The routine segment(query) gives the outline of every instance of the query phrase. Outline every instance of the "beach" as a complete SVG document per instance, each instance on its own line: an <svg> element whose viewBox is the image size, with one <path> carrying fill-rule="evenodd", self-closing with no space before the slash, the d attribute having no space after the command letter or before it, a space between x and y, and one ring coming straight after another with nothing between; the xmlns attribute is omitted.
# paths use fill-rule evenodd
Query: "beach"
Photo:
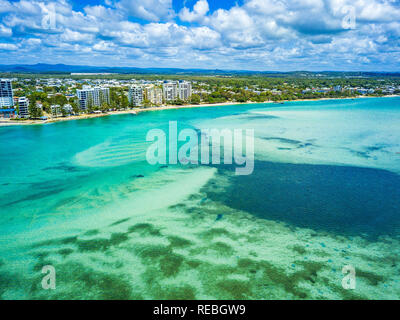
<svg viewBox="0 0 400 320"><path fill-rule="evenodd" d="M21 121L5 120L0 120L0 126L25 125L32 125L52 123L66 121L67 121L96 118L110 116L114 115L129 114L137 114L142 112L153 111L158 111L167 110L188 108L209 107L213 107L234 105L254 103L254 102L243 103L229 102L224 103L211 104L181 105L176 105L155 107L141 108L133 108L128 110L110 111L105 113L87 114L76 116L63 117L51 118L47 120L25 120ZM273 103L271 102L264 102L267 103Z"/></svg>
<svg viewBox="0 0 400 320"><path fill-rule="evenodd" d="M339 98L332 98L310 99L302 99L290 101L286 100L277 102L270 101L262 102L252 102L250 101L242 103L236 102L230 102L210 104L200 104L180 105L162 106L158 107L138 108L133 108L129 110L112 111L105 113L87 114L76 116L63 117L51 118L47 120L25 120L21 121L9 120L0 120L0 126L27 125L31 125L46 124L65 121L81 120L84 119L96 118L114 115L129 114L137 114L142 112L155 111L169 110L189 108L212 107L230 106L235 105L249 104L284 103L297 101L298 102L316 101L339 100L354 99L373 98L375 97L357 96L359 97ZM397 95L391 95L390 96L386 96L383 98L397 97Z"/></svg>

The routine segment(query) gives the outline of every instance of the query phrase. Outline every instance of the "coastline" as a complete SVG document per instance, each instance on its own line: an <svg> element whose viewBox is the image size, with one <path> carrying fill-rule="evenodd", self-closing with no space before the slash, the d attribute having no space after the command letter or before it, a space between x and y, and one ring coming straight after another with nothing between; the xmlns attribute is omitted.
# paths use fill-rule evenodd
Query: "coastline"
<svg viewBox="0 0 400 320"><path fill-rule="evenodd" d="M309 102L316 101L339 100L355 99L374 98L388 98L399 97L400 95L390 95L381 97L361 96L354 97L334 98L307 99L291 100L284 100L276 102L272 101L260 102L229 102L210 104L202 104L180 105L163 106L159 107L139 108L134 108L129 110L117 111L113 111L105 113L97 114L88 114L77 116L64 117L49 119L44 121L38 120L12 121L14 120L0 120L0 127L10 126L27 125L32 125L47 124L59 122L68 121L87 119L96 118L115 115L128 114L132 114L136 115L142 112L167 110L189 108L211 107L228 106L247 104L272 104L276 103L279 104L289 102Z"/></svg>

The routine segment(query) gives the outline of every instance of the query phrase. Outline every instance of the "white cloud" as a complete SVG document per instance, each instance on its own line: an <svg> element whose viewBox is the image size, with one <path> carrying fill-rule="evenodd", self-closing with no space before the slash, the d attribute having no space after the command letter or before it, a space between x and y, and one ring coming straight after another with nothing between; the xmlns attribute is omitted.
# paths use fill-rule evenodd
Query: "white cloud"
<svg viewBox="0 0 400 320"><path fill-rule="evenodd" d="M41 44L42 42L42 40L37 38L29 38L31 39L27 39L26 42L28 45L32 46L36 46Z"/></svg>
<svg viewBox="0 0 400 320"><path fill-rule="evenodd" d="M175 14L175 13L172 7L172 0L122 0L116 4L117 8L131 16L150 21L158 22L159 21L170 20Z"/></svg>
<svg viewBox="0 0 400 320"><path fill-rule="evenodd" d="M4 0L0 0L0 13L9 12L10 12L13 8L12 4L8 1Z"/></svg>
<svg viewBox="0 0 400 320"><path fill-rule="evenodd" d="M0 43L0 50L16 50L19 48L16 45L8 43Z"/></svg>
<svg viewBox="0 0 400 320"><path fill-rule="evenodd" d="M221 44L221 37L219 33L207 27L199 27L197 28L189 29L190 32L185 43L193 48L204 50L205 49L213 49L219 47Z"/></svg>
<svg viewBox="0 0 400 320"><path fill-rule="evenodd" d="M207 0L200 0L196 2L196 3L193 7L193 11L191 11L186 7L185 7L180 11L179 16L179 17L181 21L190 22L201 22L209 10L209 5Z"/></svg>
<svg viewBox="0 0 400 320"><path fill-rule="evenodd" d="M246 2L244 6L248 12L250 12L254 14L258 14L270 16L273 16L277 14L281 14L287 12L287 7L284 1L278 0L251 0Z"/></svg>
<svg viewBox="0 0 400 320"><path fill-rule="evenodd" d="M99 51L110 51L115 49L115 47L114 43L111 42L101 41L100 42L95 44L93 47L94 50Z"/></svg>
<svg viewBox="0 0 400 320"><path fill-rule="evenodd" d="M10 37L12 34L12 29L10 28L5 27L4 25L0 24L0 37Z"/></svg>
<svg viewBox="0 0 400 320"><path fill-rule="evenodd" d="M385 2L359 0L356 4L357 4L357 19L361 21L374 22L381 22L400 21L400 9L397 3L397 6L391 5L392 3L394 4L396 2L384 1Z"/></svg>
<svg viewBox="0 0 400 320"><path fill-rule="evenodd" d="M87 16L91 16L99 19L100 20L110 20L121 19L122 15L117 12L117 11L110 8L107 8L101 5L96 5L98 6L87 6L84 8L84 12L85 12Z"/></svg>
<svg viewBox="0 0 400 320"><path fill-rule="evenodd" d="M212 65L218 68L272 69L287 68L314 68L317 64L328 68L365 67L369 64L380 63L382 67L393 70L399 67L400 47L400 9L396 1L380 0L247 0L228 9L217 9L211 12L207 0L195 0L192 8L186 6L180 11L178 20L172 6L172 0L127 0L105 1L98 5L86 6L82 11L73 11L70 0L31 0L11 1L0 0L0 59L6 50L16 50L13 59L25 60L34 56L40 61L49 55L60 62L83 62L88 61L92 64L134 64L183 67L206 67ZM342 8L349 5L355 8L357 22L355 30L342 29L344 15ZM53 4L56 12L56 29L45 28L42 24L43 15Z"/></svg>
<svg viewBox="0 0 400 320"><path fill-rule="evenodd" d="M79 31L73 31L67 28L61 36L61 38L63 41L70 42L91 42L94 38L92 34L77 32Z"/></svg>

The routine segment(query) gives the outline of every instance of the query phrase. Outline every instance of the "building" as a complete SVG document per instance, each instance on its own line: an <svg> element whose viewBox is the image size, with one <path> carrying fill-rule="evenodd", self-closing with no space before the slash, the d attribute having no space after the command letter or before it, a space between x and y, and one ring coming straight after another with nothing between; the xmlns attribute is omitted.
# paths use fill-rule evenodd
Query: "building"
<svg viewBox="0 0 400 320"><path fill-rule="evenodd" d="M93 106L94 105L93 98L94 91L92 88L85 86L83 86L83 88L77 90L77 95L79 102L79 108L82 110L86 110L89 106Z"/></svg>
<svg viewBox="0 0 400 320"><path fill-rule="evenodd" d="M12 83L10 79L0 79L0 108L5 107L12 107L14 106L13 95L12 87Z"/></svg>
<svg viewBox="0 0 400 320"><path fill-rule="evenodd" d="M192 94L192 87L191 82L181 80L178 84L178 93L179 99L184 100L189 100Z"/></svg>
<svg viewBox="0 0 400 320"><path fill-rule="evenodd" d="M14 118L16 114L16 110L13 108L3 108L5 109L0 108L0 119L3 118L3 119L6 118Z"/></svg>
<svg viewBox="0 0 400 320"><path fill-rule="evenodd" d="M50 106L51 110L51 114L56 117L60 116L62 115L61 106L59 105L52 105Z"/></svg>
<svg viewBox="0 0 400 320"><path fill-rule="evenodd" d="M19 111L18 113L20 117L24 118L28 118L29 116L29 100L25 97L20 97L18 100L18 105Z"/></svg>
<svg viewBox="0 0 400 320"><path fill-rule="evenodd" d="M94 90L94 105L97 106L101 106L104 104L110 104L110 95L109 88L99 87L95 87Z"/></svg>
<svg viewBox="0 0 400 320"><path fill-rule="evenodd" d="M191 82L181 80L177 82L173 81L164 81L163 86L163 93L165 101L171 101L175 100L179 98L181 100L189 100L192 94L192 87Z"/></svg>
<svg viewBox="0 0 400 320"><path fill-rule="evenodd" d="M151 102L151 104L156 105L162 105L163 101L163 93L162 89L153 85L151 85L145 88L145 99Z"/></svg>
<svg viewBox="0 0 400 320"><path fill-rule="evenodd" d="M93 106L99 107L103 105L104 103L109 104L110 104L110 97L109 88L97 87L83 86L83 88L77 90L77 94L79 102L79 106L81 110L85 110L89 108L90 107L95 107Z"/></svg>
<svg viewBox="0 0 400 320"><path fill-rule="evenodd" d="M176 82L166 81L164 81L163 86L163 92L164 100L167 101L172 101L177 99L178 95L178 87Z"/></svg>
<svg viewBox="0 0 400 320"><path fill-rule="evenodd" d="M63 107L63 108L67 115L69 115L73 114L73 109L71 105L69 104L65 104Z"/></svg>
<svg viewBox="0 0 400 320"><path fill-rule="evenodd" d="M342 87L339 85L338 85L334 87L334 91L337 92L341 92L342 91Z"/></svg>
<svg viewBox="0 0 400 320"><path fill-rule="evenodd" d="M141 86L131 86L129 89L128 99L129 101L130 106L141 106L143 102L144 98L143 89Z"/></svg>

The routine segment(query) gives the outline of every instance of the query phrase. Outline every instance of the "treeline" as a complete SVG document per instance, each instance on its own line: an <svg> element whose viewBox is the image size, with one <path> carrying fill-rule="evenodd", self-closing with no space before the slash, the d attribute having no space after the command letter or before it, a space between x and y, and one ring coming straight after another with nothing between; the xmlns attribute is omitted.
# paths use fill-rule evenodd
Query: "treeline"
<svg viewBox="0 0 400 320"><path fill-rule="evenodd" d="M64 94L60 93L56 94L56 93L49 96L48 93L42 92L35 92L35 91L25 95L29 100L29 112L30 118L36 119L41 117L45 113L52 114L51 105L60 105L60 111L63 116L67 116L67 112L64 108L65 105L70 104L74 113L79 113L78 101L76 97L72 98L68 100ZM42 108L38 107L38 103L42 104Z"/></svg>
<svg viewBox="0 0 400 320"><path fill-rule="evenodd" d="M200 98L203 102L212 103L221 103L230 101L237 102L246 102L250 101L255 102L280 101L306 99L332 98L349 97L357 96L357 93L348 91L340 92L331 91L326 93L316 92L304 92L288 89L274 92L270 91L259 92L257 93L253 91L240 89L219 89L209 94L200 94L199 96L195 95L197 100Z"/></svg>

